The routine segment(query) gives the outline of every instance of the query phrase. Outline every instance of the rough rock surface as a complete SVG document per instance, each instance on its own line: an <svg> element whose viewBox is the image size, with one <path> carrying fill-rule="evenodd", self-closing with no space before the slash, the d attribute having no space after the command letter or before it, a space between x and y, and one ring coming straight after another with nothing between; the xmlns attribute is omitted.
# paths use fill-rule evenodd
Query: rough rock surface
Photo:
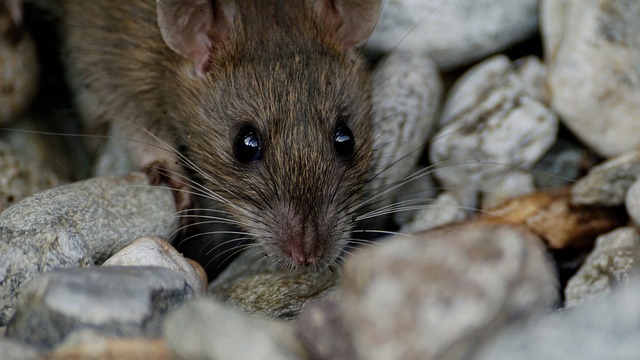
<svg viewBox="0 0 640 360"><path fill-rule="evenodd" d="M367 248L346 261L341 289L340 311L353 340L359 359L443 359L464 358L472 352L476 345L511 322L533 316L554 304L558 297L555 272L545 254L539 238L520 227L468 225L447 228L415 234L410 238L399 236L388 241L378 248Z"/></svg>
<svg viewBox="0 0 640 360"><path fill-rule="evenodd" d="M39 273L54 269L87 266L104 261L109 256L139 237L149 235L168 237L177 226L177 219L171 216L175 211L174 197L168 188L150 186L146 175L138 173L123 177L96 178L51 189L34 195L21 201L0 214L0 324L5 324L11 315L16 298L16 292L22 283Z"/></svg>
<svg viewBox="0 0 640 360"><path fill-rule="evenodd" d="M473 1L463 0L386 0L381 16L371 37L367 42L367 49L374 52L389 52L397 48L407 50L423 52L433 57L441 68L450 68L469 63L507 47L534 34L538 26L538 0L477 0Z"/></svg>
<svg viewBox="0 0 640 360"><path fill-rule="evenodd" d="M499 55L486 60L470 69L456 82L448 95L440 122L441 127L430 143L430 160L438 167L434 174L450 191L454 192L463 206L477 207L476 200L479 193L491 190L491 180L504 177L510 170L526 170L531 168L555 142L558 129L558 121L555 115L543 104L530 95L523 80L516 72L510 60L505 55ZM519 195L521 190L515 189Z"/></svg>
<svg viewBox="0 0 640 360"><path fill-rule="evenodd" d="M614 289L627 283L631 280L640 277L640 235L633 227L623 227L601 236L597 239L595 247L576 274L569 280L565 289L565 306L570 307L575 306L583 302L611 293Z"/></svg>
<svg viewBox="0 0 640 360"><path fill-rule="evenodd" d="M81 269L70 269L43 274L33 280L23 292L23 300L7 327L6 336L43 349L47 349L63 341L68 335L80 330L88 329L104 335L129 337L136 336L156 337L160 335L163 315L186 299L194 295L194 291L179 274L168 269L156 267L96 267Z"/></svg>
<svg viewBox="0 0 640 360"><path fill-rule="evenodd" d="M269 359L296 360L307 359L306 353L295 337L293 329L290 324L251 317L241 313L236 309L226 306L211 298L201 298L187 303L169 315L163 327L164 338L168 341L169 348L181 358L188 359L229 359L240 360Z"/></svg>
<svg viewBox="0 0 640 360"><path fill-rule="evenodd" d="M640 52L640 8L635 0L586 0L582 1L560 0L544 0L541 4L541 23L545 56L549 69L547 84L550 94L551 106L560 116L567 127L583 141L602 156L608 157L624 153L640 145L640 139L637 135L640 131Z"/></svg>
<svg viewBox="0 0 640 360"><path fill-rule="evenodd" d="M323 269L315 271L302 268L296 270L275 268L259 251L246 251L210 284L208 293L227 303L238 307L247 313L256 314L272 318L287 319L295 318L305 303L311 299L323 296L328 292L334 289L339 278L339 271L332 269Z"/></svg>

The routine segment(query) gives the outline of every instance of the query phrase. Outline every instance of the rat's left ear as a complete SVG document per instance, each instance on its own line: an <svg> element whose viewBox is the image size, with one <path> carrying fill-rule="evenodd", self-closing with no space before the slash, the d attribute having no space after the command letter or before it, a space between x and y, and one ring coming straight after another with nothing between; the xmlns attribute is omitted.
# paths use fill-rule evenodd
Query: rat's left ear
<svg viewBox="0 0 640 360"><path fill-rule="evenodd" d="M234 14L233 7L228 1L222 0L156 0L158 24L164 41L173 51L193 61L197 75L201 77L205 76L209 69L210 64L217 47L227 40L234 25L233 18Z"/></svg>
<svg viewBox="0 0 640 360"><path fill-rule="evenodd" d="M314 7L319 18L328 28L333 34L335 40L346 52L350 51L357 45L365 41L371 33L376 24L380 14L381 8L381 0L314 0Z"/></svg>

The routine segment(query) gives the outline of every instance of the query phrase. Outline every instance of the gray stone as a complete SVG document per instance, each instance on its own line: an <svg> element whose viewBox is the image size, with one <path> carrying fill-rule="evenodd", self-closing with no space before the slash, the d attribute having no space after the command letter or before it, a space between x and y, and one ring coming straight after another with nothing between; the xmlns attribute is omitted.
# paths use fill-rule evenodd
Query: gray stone
<svg viewBox="0 0 640 360"><path fill-rule="evenodd" d="M423 231L465 219L467 217L467 213L454 196L447 192L443 192L431 203L417 213L411 220L404 223L399 231L402 233L411 233Z"/></svg>
<svg viewBox="0 0 640 360"><path fill-rule="evenodd" d="M312 359L317 360L348 360L357 359L356 353L352 341L352 337L343 321L339 306L339 293L334 293L316 302L311 303L306 306L295 320L295 324L296 336L302 343Z"/></svg>
<svg viewBox="0 0 640 360"><path fill-rule="evenodd" d="M433 57L441 68L450 68L466 64L501 50L534 34L538 26L538 0L521 0L517 1L507 0L393 0L384 2L384 7L380 18L372 35L366 44L368 50L376 52L388 52L398 49L406 49L414 51L421 51Z"/></svg>
<svg viewBox="0 0 640 360"><path fill-rule="evenodd" d="M572 188L572 202L577 204L588 205L614 206L623 204L628 190L631 186L640 176L640 150L634 150L607 160L591 168L588 174L577 182Z"/></svg>
<svg viewBox="0 0 640 360"><path fill-rule="evenodd" d="M0 338L0 353L3 360L36 360L44 358L39 354L37 350L19 342L9 339L4 338Z"/></svg>
<svg viewBox="0 0 640 360"><path fill-rule="evenodd" d="M72 332L88 329L104 335L128 337L136 336L155 337L160 335L163 316L172 308L194 295L194 291L179 274L168 269L156 267L96 267L84 269L70 269L45 273L34 279L23 292L22 301L7 327L6 336L43 349L50 348L61 342Z"/></svg>
<svg viewBox="0 0 640 360"><path fill-rule="evenodd" d="M640 180L636 180L630 187L627 192L625 198L625 206L628 214L633 221L636 225L640 225Z"/></svg>
<svg viewBox="0 0 640 360"><path fill-rule="evenodd" d="M589 147L604 157L611 157L631 150L640 145L640 139L637 135L640 131L640 39L640 8L637 1L629 0L543 0L541 4L541 23L545 56L549 69L547 81L550 97L550 105L559 115L566 126Z"/></svg>
<svg viewBox="0 0 640 360"><path fill-rule="evenodd" d="M26 158L13 151L9 145L0 141L0 212L28 196L40 191L59 185L60 181L49 169L33 164Z"/></svg>
<svg viewBox="0 0 640 360"><path fill-rule="evenodd" d="M277 268L262 254L260 249L253 248L244 252L233 263L210 284L208 292L218 299L235 306L250 314L256 314L271 318L286 319L293 319L307 302L325 295L336 287L339 276L339 271L332 268L318 269L299 268L294 270Z"/></svg>
<svg viewBox="0 0 640 360"><path fill-rule="evenodd" d="M198 295L205 293L208 282L203 269L198 265L189 261L185 258L167 242L156 237L143 237L135 241L112 256L103 263L103 266L155 266L167 268L178 273L184 278L185 282L191 286Z"/></svg>
<svg viewBox="0 0 640 360"><path fill-rule="evenodd" d="M200 298L186 304L168 316L163 327L163 335L171 350L181 358L188 359L226 359L243 360L266 359L308 359L302 345L296 340L291 324L271 320L271 321L248 316L211 298Z"/></svg>
<svg viewBox="0 0 640 360"><path fill-rule="evenodd" d="M364 249L346 261L341 288L340 311L353 339L358 356L363 359L467 359L477 345L510 323L538 315L557 301L558 295L555 272L538 237L520 227L490 226L471 224L392 238L385 242L382 247Z"/></svg>
<svg viewBox="0 0 640 360"><path fill-rule="evenodd" d="M372 80L373 92L375 135L374 153L377 161L376 176L371 185L379 192L397 184L410 174L420 157L435 124L443 91L443 85L436 64L427 56L409 52L396 51L383 59L374 72ZM373 197L379 200L379 195ZM389 193L383 191L381 195Z"/></svg>
<svg viewBox="0 0 640 360"><path fill-rule="evenodd" d="M478 207L477 200L480 194L489 190L491 182L503 177L512 170L527 171L543 156L556 140L558 125L557 117L544 105L530 95L524 82L515 70L510 60L506 56L500 55L486 60L467 71L453 86L446 101L440 123L441 128L431 141L430 150L430 161L437 166L435 176L446 188L454 193L463 206ZM519 189L515 189L517 193L521 193Z"/></svg>
<svg viewBox="0 0 640 360"><path fill-rule="evenodd" d="M532 174L534 178L536 186L541 189L565 186L571 184L582 175L588 165L593 162L592 158L589 153L585 148L560 138L553 146L536 164L533 168Z"/></svg>
<svg viewBox="0 0 640 360"><path fill-rule="evenodd" d="M570 307L575 306L585 301L611 293L616 287L621 286L640 275L640 235L633 227L624 227L598 237L595 247L578 271L568 282L565 291L565 306Z"/></svg>
<svg viewBox="0 0 640 360"><path fill-rule="evenodd" d="M167 238L177 226L177 219L171 215L175 212L175 204L170 189L150 186L145 175L139 173L120 178L114 177L96 178L51 189L34 195L19 202L0 214L0 324L4 324L11 316L16 299L16 292L22 283L39 273L53 269L88 266L102 261L140 236L151 235Z"/></svg>
<svg viewBox="0 0 640 360"><path fill-rule="evenodd" d="M637 360L640 353L640 307L637 302L640 297L640 281L634 281L607 296L568 310L549 315L540 321L521 327L515 327L503 332L501 336L487 346L481 353L479 350L474 360L510 360L514 359L531 360L570 359L593 360L611 359L620 360Z"/></svg>

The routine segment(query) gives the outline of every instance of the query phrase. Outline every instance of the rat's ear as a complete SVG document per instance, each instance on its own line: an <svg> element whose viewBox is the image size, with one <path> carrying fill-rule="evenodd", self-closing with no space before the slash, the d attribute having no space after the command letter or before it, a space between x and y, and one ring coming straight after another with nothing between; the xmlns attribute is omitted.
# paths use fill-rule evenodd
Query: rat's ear
<svg viewBox="0 0 640 360"><path fill-rule="evenodd" d="M194 61L197 76L204 77L208 71L211 61L212 54L216 46L227 39L230 33L233 22L233 10L229 4L224 1L213 0L156 0L158 24L164 41L175 52Z"/></svg>
<svg viewBox="0 0 640 360"><path fill-rule="evenodd" d="M334 35L336 41L342 46L344 51L349 51L359 44L366 40L371 33L378 20L381 9L381 0L314 0L314 7L320 18Z"/></svg>

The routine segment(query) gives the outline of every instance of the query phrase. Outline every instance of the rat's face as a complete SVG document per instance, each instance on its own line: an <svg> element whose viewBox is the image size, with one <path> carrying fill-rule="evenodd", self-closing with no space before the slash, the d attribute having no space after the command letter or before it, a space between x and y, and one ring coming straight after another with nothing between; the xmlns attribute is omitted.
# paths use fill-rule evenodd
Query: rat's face
<svg viewBox="0 0 640 360"><path fill-rule="evenodd" d="M371 110L368 79L359 65L315 49L300 52L276 59L256 54L237 58L209 81L207 90L197 96L198 110L185 133L188 155L199 168L199 180L220 198L227 212L264 247L266 254L278 264L288 267L304 265L323 266L335 261L348 241L354 210L363 197L365 185L371 175L373 134L370 114ZM212 206L211 201L195 199L200 207Z"/></svg>

